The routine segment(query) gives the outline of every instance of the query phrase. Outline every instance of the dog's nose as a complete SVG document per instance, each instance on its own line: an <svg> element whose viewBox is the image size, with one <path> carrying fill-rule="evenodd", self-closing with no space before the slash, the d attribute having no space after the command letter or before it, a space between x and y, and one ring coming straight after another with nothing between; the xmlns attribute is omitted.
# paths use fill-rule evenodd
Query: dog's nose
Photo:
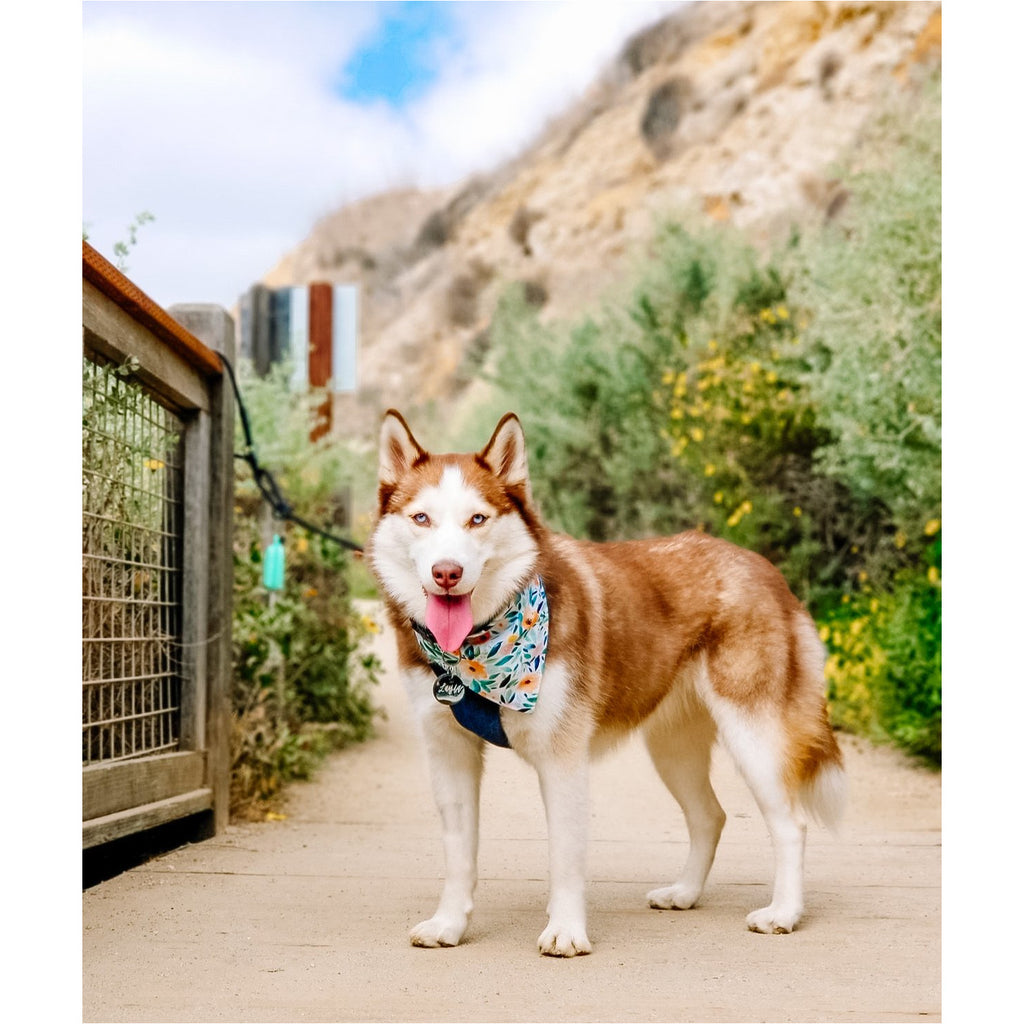
<svg viewBox="0 0 1024 1024"><path fill-rule="evenodd" d="M450 590L458 584L462 577L464 567L453 561L442 561L432 565L432 575L436 584L446 590Z"/></svg>

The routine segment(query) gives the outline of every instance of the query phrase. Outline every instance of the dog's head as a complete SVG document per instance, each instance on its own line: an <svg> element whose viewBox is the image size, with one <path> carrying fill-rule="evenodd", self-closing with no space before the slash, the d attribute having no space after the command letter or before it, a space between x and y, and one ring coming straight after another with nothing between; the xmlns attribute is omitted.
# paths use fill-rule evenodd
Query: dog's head
<svg viewBox="0 0 1024 1024"><path fill-rule="evenodd" d="M486 446L477 453L433 455L418 443L402 416L392 409L385 415L381 431L377 521L369 546L369 563L388 597L415 621L428 625L443 648L456 651L469 631L501 611L533 575L538 554L538 522L532 508L524 434L519 419L510 412L501 419Z"/></svg>

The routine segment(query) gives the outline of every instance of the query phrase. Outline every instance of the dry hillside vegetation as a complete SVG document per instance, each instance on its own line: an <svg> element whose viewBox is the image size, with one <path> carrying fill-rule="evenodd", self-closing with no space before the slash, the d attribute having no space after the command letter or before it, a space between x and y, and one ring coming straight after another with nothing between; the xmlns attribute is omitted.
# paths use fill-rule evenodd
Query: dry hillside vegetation
<svg viewBox="0 0 1024 1024"><path fill-rule="evenodd" d="M376 195L329 214L264 280L273 287L322 280L360 283L362 291L361 395L336 422L345 430L374 430L381 408L448 404L461 398L488 343L487 329L500 293L512 282L526 283L528 298L552 317L577 316L623 282L664 216L733 223L760 245L776 241L797 223L837 216L846 198L832 174L835 162L854 154L864 125L896 91L912 92L942 57L940 3L698 2L685 7L631 39L611 67L517 158L444 192L397 191Z"/></svg>

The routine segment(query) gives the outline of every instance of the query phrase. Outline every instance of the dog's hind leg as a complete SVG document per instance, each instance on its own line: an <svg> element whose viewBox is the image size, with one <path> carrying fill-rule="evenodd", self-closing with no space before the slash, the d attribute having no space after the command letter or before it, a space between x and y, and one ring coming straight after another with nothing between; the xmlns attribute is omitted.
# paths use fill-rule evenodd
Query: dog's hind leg
<svg viewBox="0 0 1024 1024"><path fill-rule="evenodd" d="M719 730L719 734L751 791L768 827L774 850L775 868L772 901L768 906L751 912L745 921L751 931L770 934L789 933L795 928L803 913L803 877L806 824L798 814L784 780L783 751L784 739L781 723L776 723L762 710L744 708L721 696L709 696L708 704Z"/></svg>
<svg viewBox="0 0 1024 1024"><path fill-rule="evenodd" d="M701 894L713 861L726 816L712 788L709 777L712 747L716 736L715 724L704 708L690 713L658 714L645 731L646 745L658 774L683 810L689 836L689 853L681 876L675 884L649 892L646 897L650 906L659 909L689 909L695 905Z"/></svg>
<svg viewBox="0 0 1024 1024"><path fill-rule="evenodd" d="M463 938L473 906L473 895L477 880L477 864L480 784L483 766L483 741L459 726L448 710L438 706L427 713L422 722L434 795L442 823L445 870L445 880L440 900L434 916L416 926L409 932L412 945L425 947L456 946Z"/></svg>

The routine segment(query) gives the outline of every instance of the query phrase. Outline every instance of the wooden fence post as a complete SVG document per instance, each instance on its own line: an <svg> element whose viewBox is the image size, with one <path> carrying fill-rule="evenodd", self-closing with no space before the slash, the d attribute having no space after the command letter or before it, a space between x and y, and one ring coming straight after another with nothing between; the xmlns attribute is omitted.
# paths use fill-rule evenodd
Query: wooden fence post
<svg viewBox="0 0 1024 1024"><path fill-rule="evenodd" d="M214 830L219 833L228 825L230 807L231 731L232 635L234 468L234 443L235 399L226 371L219 379L211 382L210 421L210 486L208 498L209 542L207 679L208 684L205 714L208 783L214 792ZM167 313L211 349L235 363L235 332L232 317L221 307L207 303L170 306Z"/></svg>

